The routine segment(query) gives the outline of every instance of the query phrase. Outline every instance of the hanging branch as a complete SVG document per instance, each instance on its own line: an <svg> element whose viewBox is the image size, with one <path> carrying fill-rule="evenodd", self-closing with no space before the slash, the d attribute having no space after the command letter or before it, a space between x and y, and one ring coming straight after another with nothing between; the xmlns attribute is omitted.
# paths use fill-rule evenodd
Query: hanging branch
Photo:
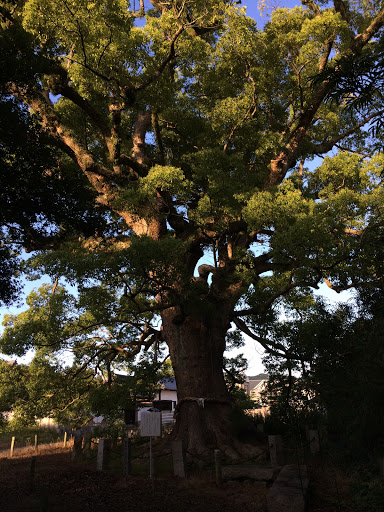
<svg viewBox="0 0 384 512"><path fill-rule="evenodd" d="M288 360L300 360L300 356L296 354L290 352L282 345L267 339L259 336L249 329L249 328L243 320L237 317L231 319L235 325L244 333L260 344L269 354L274 355L278 357L282 357Z"/></svg>

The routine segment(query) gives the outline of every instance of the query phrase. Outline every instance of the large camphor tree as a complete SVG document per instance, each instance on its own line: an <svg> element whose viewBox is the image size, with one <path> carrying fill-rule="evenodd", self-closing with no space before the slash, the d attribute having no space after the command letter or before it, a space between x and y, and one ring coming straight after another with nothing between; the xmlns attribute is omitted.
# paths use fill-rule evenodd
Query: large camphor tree
<svg viewBox="0 0 384 512"><path fill-rule="evenodd" d="M368 102L357 102L353 90L335 96L341 69L353 76L353 63L360 59L376 65L383 39L384 11L381 2L306 2L293 9L277 9L261 31L238 2L226 0L157 0L130 2L123 0L33 0L1 2L1 82L5 95L28 107L43 144L54 150L58 163L44 173L66 183L60 197L78 197L74 202L79 208L82 192L94 200L94 212L105 220L92 233L40 217L20 225L26 250L35 251L32 265L56 279L62 275L79 286L78 316L72 308L48 308L35 325L53 344L69 338L68 321L77 341L90 329L109 323L103 347L109 354L136 353L141 345L166 341L177 381L179 404L174 436L182 440L189 453L201 454L215 446L234 457L243 450L233 435L229 418L231 403L223 375L223 357L228 333L233 326L258 340L269 352L294 357L281 344L265 335L263 325L275 319L281 299L294 300L297 290L307 293L324 281L337 291L379 278L383 261L377 241L382 235L383 192L381 187L384 159L379 150L380 130L367 129L384 114L380 93L372 84ZM8 322L8 344L12 344L12 329L18 326L12 317ZM26 346L43 339L37 335L23 342Z"/></svg>

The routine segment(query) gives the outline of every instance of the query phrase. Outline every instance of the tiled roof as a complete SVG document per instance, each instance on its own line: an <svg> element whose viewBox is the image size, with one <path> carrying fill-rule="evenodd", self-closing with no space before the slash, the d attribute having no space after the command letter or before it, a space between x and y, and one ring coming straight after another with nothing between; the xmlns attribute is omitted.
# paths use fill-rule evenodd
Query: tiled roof
<svg viewBox="0 0 384 512"><path fill-rule="evenodd" d="M176 391L177 389L176 382L175 378L171 377L166 377L162 379L161 379L159 383L159 385L163 390L167 390ZM118 381L125 381L128 379L132 379L133 381L133 377L122 374L115 374L115 379Z"/></svg>
<svg viewBox="0 0 384 512"><path fill-rule="evenodd" d="M172 377L168 377L160 380L161 388L164 390L176 391L177 390L176 379Z"/></svg>
<svg viewBox="0 0 384 512"><path fill-rule="evenodd" d="M249 377L248 384L248 393L250 394L253 392L261 391L262 387L266 380L268 380L268 375L266 374L260 374L254 377Z"/></svg>
<svg viewBox="0 0 384 512"><path fill-rule="evenodd" d="M250 376L248 377L249 381L254 380L265 380L269 378L268 374L264 373L262 373L255 376Z"/></svg>

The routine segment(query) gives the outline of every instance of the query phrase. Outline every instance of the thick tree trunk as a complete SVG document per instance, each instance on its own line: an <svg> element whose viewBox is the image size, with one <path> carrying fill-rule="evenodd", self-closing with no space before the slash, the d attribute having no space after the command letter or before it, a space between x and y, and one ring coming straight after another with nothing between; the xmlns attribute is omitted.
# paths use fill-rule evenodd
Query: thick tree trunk
<svg viewBox="0 0 384 512"><path fill-rule="evenodd" d="M163 315L163 333L169 347L177 384L178 402L176 417L176 423L173 433L174 438L183 440L183 446L187 453L193 456L210 456L213 449L218 448L231 457L236 459L240 454L239 445L234 437L229 416L232 406L223 375L223 355L225 348L225 335L230 324L228 318L222 315L218 314L207 322L197 318L179 316L176 309L166 311Z"/></svg>

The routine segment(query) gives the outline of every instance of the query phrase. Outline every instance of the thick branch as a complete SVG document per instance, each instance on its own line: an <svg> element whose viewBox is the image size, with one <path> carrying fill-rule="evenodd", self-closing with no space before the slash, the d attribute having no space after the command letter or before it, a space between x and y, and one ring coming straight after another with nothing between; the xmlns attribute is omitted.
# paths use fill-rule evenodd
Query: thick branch
<svg viewBox="0 0 384 512"><path fill-rule="evenodd" d="M283 346L270 340L268 340L257 335L252 331L248 327L242 319L238 318L234 318L233 321L240 331L241 331L245 334L251 338L259 343L269 354L285 358L289 360L300 360L299 356L291 353Z"/></svg>
<svg viewBox="0 0 384 512"><path fill-rule="evenodd" d="M255 110L256 100L257 102L256 85L255 81L250 74L249 69L250 71L250 65L247 61L246 66L246 77L251 81L253 90L252 99L251 103L245 114L240 122L232 128L232 130L228 137L223 149L225 153L227 149L230 142L239 128L248 118L254 114Z"/></svg>
<svg viewBox="0 0 384 512"><path fill-rule="evenodd" d="M147 111L148 112L140 112L137 117L132 140L133 141L132 156L135 161L142 165L143 165L146 159L145 150L145 140L146 134L151 124L151 112Z"/></svg>
<svg viewBox="0 0 384 512"><path fill-rule="evenodd" d="M372 119L380 117L384 114L384 109L374 113L364 118L360 123L358 123L349 129L335 137L321 144L315 145L313 148L313 152L317 154L323 154L328 152L336 145L342 140L356 132L360 128L361 128L371 121Z"/></svg>
<svg viewBox="0 0 384 512"><path fill-rule="evenodd" d="M163 142L162 140L160 127L159 125L158 114L154 112L152 115L152 127L154 132L155 138L157 144L159 155L159 160L161 165L165 165L165 156Z"/></svg>
<svg viewBox="0 0 384 512"><path fill-rule="evenodd" d="M144 164L140 163L132 158L124 154L121 154L118 160L119 164L127 165L128 167L132 169L137 176L143 177L147 175L149 171L149 167Z"/></svg>
<svg viewBox="0 0 384 512"><path fill-rule="evenodd" d="M317 89L309 105L299 117L297 126L293 131L290 137L290 140L284 150L271 161L269 178L266 185L266 188L274 187L280 184L283 180L288 170L294 166L299 153L300 145L308 130L317 112L329 90L328 82L323 82Z"/></svg>
<svg viewBox="0 0 384 512"><path fill-rule="evenodd" d="M323 279L325 283L329 288L338 293L354 288L356 288L362 285L363 283L355 281L348 285L344 286L336 286L332 284L328 278L324 277L323 278Z"/></svg>
<svg viewBox="0 0 384 512"><path fill-rule="evenodd" d="M326 43L324 52L322 56L321 57L319 64L319 72L325 71L324 70L330 56L333 47L334 39L330 40Z"/></svg>
<svg viewBox="0 0 384 512"><path fill-rule="evenodd" d="M175 48L175 44L178 38L184 30L184 27L179 27L179 28L171 40L170 44L170 48L169 52L167 56L161 63L155 72L142 83L137 85L133 87L134 91L141 91L145 89L161 76L163 72L167 65L171 63L176 57ZM127 88L126 92L130 97L131 88Z"/></svg>
<svg viewBox="0 0 384 512"><path fill-rule="evenodd" d="M378 31L378 30L384 26L384 8L372 21L370 25L360 34L357 35L352 43L351 48L354 53L357 53L361 51L363 47L367 44Z"/></svg>
<svg viewBox="0 0 384 512"><path fill-rule="evenodd" d="M83 98L80 94L67 84L61 84L55 87L55 94L60 94L70 100L82 110L86 113L100 131L105 141L108 145L111 133L107 124L98 113L87 100Z"/></svg>
<svg viewBox="0 0 384 512"><path fill-rule="evenodd" d="M318 284L322 276L319 274L317 281L294 281L293 278L294 271L292 271L289 281L286 286L282 288L274 293L263 303L262 307L256 307L235 311L234 314L237 317L253 314L261 314L266 312L275 302L278 298L284 296L292 290L296 288L309 287L316 289L318 289Z"/></svg>
<svg viewBox="0 0 384 512"><path fill-rule="evenodd" d="M140 8L139 11L132 11L133 16L138 17L143 17L145 14L145 9L144 0L139 0L140 4Z"/></svg>
<svg viewBox="0 0 384 512"><path fill-rule="evenodd" d="M299 155L302 140L307 136L308 130L312 123L317 112L330 90L331 82L325 80L317 86L313 94L312 100L308 100L308 105L300 115L296 127L291 134L285 149L271 161L270 168L270 174L266 184L266 188L274 187L280 184L284 178L288 170L294 166ZM345 54L359 53L362 49L384 24L384 9L372 22L363 33L356 36L349 49Z"/></svg>
<svg viewBox="0 0 384 512"><path fill-rule="evenodd" d="M343 20L348 22L349 24L350 18L348 10L348 7L343 0L334 0L334 4L335 10L336 12L340 13L341 16Z"/></svg>

